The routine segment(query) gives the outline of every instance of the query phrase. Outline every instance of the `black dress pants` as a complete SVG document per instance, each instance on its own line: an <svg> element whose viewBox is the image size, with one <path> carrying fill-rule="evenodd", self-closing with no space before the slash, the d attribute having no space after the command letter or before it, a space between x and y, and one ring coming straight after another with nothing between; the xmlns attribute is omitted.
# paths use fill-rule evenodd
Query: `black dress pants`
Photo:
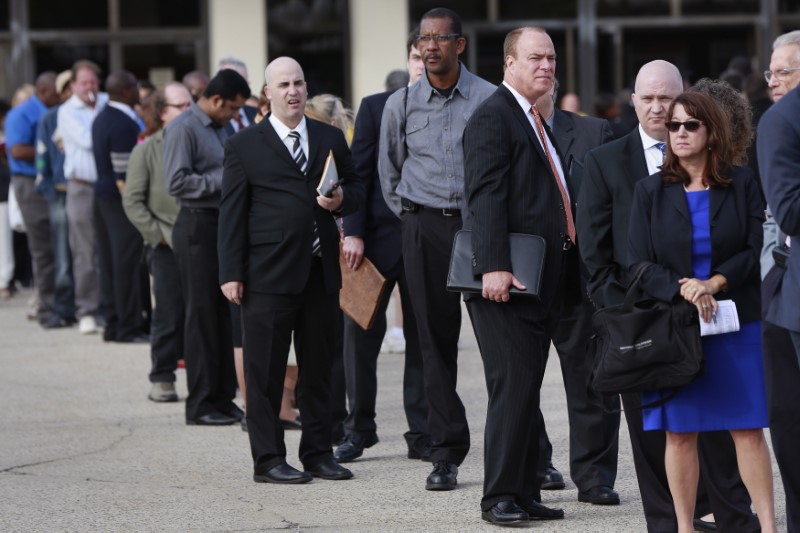
<svg viewBox="0 0 800 533"><path fill-rule="evenodd" d="M100 261L100 278L102 299L106 324L103 336L104 340L126 342L144 333L142 290L143 280L141 275L143 251L143 241L141 236L125 215L120 198L107 198L95 196L95 222L98 254Z"/></svg>
<svg viewBox="0 0 800 533"><path fill-rule="evenodd" d="M424 388L423 365L418 336L402 259L389 271L383 273L387 283L372 328L366 331L345 315L344 332L344 361L349 409L345 425L345 431L367 437L376 434L375 413L377 390L377 361L387 326L386 313L395 284L399 285L403 317L403 329L405 340L405 357L403 387L403 403L409 430L404 435L410 448L419 438L429 439L427 428L428 406Z"/></svg>
<svg viewBox="0 0 800 533"><path fill-rule="evenodd" d="M790 331L766 321L762 321L762 334L766 384L768 397L769 419L772 448L780 471L785 494L787 529L789 533L800 532L800 457L797 452L800 447L800 385L800 366ZM785 270L775 265L764 279L762 285L762 304L766 310L783 276Z"/></svg>
<svg viewBox="0 0 800 533"><path fill-rule="evenodd" d="M470 445L469 428L463 404L456 391L457 375L458 342L461 326L461 295L445 289L454 234L463 227L459 216L445 216L441 210L423 208L415 212L404 212L401 219L403 260L422 353L425 392L428 400L428 428L432 440L431 462L440 461L460 465L468 453Z"/></svg>
<svg viewBox="0 0 800 533"><path fill-rule="evenodd" d="M186 419L191 420L230 407L235 396L236 382L233 353L230 310L219 286L217 245L218 210L211 208L192 208L182 207L173 229L173 247L179 270L185 303L184 354L189 394L186 400Z"/></svg>
<svg viewBox="0 0 800 533"><path fill-rule="evenodd" d="M245 290L242 306L244 357L247 398L247 423L255 474L262 474L285 461L286 452L284 434L279 418L286 364L293 335L299 370L299 379L296 390L299 410L302 414L302 432L300 443L299 456L304 468L309 469L332 456L330 436L330 387L332 354L336 340L336 316L338 308L338 291L326 294L321 261L314 258L308 281L302 294L294 295L266 294Z"/></svg>
<svg viewBox="0 0 800 533"><path fill-rule="evenodd" d="M614 487L617 471L620 414L604 406L601 398L591 392L588 384L593 362L586 348L592 332L591 319L594 309L590 302L582 301L574 305L567 305L562 308L561 316L553 336L553 344L558 352L566 394L569 429L570 476L579 491L587 491L596 486ZM540 436L543 453L543 463L546 467L552 460L552 446L543 425Z"/></svg>
<svg viewBox="0 0 800 533"><path fill-rule="evenodd" d="M153 280L152 287L155 300L151 324L151 356L152 364L149 378L151 382L174 382L177 362L183 355L185 309L178 265L172 250L167 244L160 244L154 248L147 246L148 267Z"/></svg>
<svg viewBox="0 0 800 533"><path fill-rule="evenodd" d="M698 440L698 449L700 469L700 477L695 517L713 513L719 531L742 532L759 531L759 526L750 509L751 500L739 474L734 443L728 431L700 432ZM677 523L667 479L664 460L666 443L665 431L644 431L641 409L641 394L623 394L621 396L630 435L635 468L648 530L652 533L672 532L677 530Z"/></svg>

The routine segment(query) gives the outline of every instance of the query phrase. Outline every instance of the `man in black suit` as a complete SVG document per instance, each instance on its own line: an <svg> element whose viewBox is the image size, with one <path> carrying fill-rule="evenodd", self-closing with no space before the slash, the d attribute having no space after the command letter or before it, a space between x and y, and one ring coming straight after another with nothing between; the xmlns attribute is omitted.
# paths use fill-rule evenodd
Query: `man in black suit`
<svg viewBox="0 0 800 533"><path fill-rule="evenodd" d="M677 68L668 62L657 60L644 65L638 73L632 99L641 125L624 137L590 151L586 156L576 222L578 230L581 256L589 272L589 295L597 308L619 303L623 300L628 281L628 228L634 188L637 181L657 171L663 160L663 149L667 136L665 118L670 102L683 91L682 77ZM706 531L715 525L699 519L712 511L720 530L747 531L757 529L757 523L749 509L750 499L738 473L734 446L728 431L701 433L699 440L701 482L696 509L695 527ZM664 465L665 439L663 432L655 431L643 432L640 394L621 395L631 439L633 455L648 531L657 532L678 530ZM713 453L715 460L706 459Z"/></svg>
<svg viewBox="0 0 800 533"><path fill-rule="evenodd" d="M355 213L343 218L344 254L350 268L358 269L363 257L367 257L388 280L372 329L364 330L348 317L344 317L344 360L349 411L344 423L346 433L345 442L335 450L335 457L341 463L353 461L363 454L363 450L378 442L375 420L375 405L377 393L377 360L387 327L386 312L394 286L398 285L402 304L403 334L405 341L405 361L403 385L403 402L409 429L404 435L408 448L408 458L428 460L430 456L430 437L427 427L428 407L425 393L421 351L402 258L401 222L391 211L384 200L378 173L379 142L382 113L387 100L394 90L364 97L356 117L353 140L351 144L354 164L359 175L367 179L366 205ZM408 69L409 80L412 84L420 78L422 64L415 44L416 30L407 39ZM416 56L418 68L411 64Z"/></svg>
<svg viewBox="0 0 800 533"><path fill-rule="evenodd" d="M570 474L579 491L579 501L605 505L619 505L619 496L613 489L616 477L618 452L619 413L607 412L601 398L590 394L587 385L593 362L586 349L592 331L591 320L594 309L586 294L585 284L589 277L581 266L581 299L573 305L564 307L562 316L553 335L553 343L559 356L567 399L570 430ZM544 122L549 126L564 157L564 165L571 188L578 196L584 156L589 150L608 142L614 137L607 120L578 115L555 107L554 98L558 81L552 94L542 95L536 103ZM542 417L540 464L544 466L542 489L550 490L564 488L563 476L552 466L552 446L544 429L544 420Z"/></svg>
<svg viewBox="0 0 800 533"><path fill-rule="evenodd" d="M539 394L552 335L564 307L580 301L576 236L572 214L574 193L566 180L563 154L559 153L534 103L553 89L556 54L550 37L541 28L520 28L507 34L504 44L504 83L474 112L464 132L465 188L468 211L467 224L472 230L472 263L474 275L482 276L482 295L468 294L465 298L484 364L489 400L485 431L484 488L481 506L483 519L491 523L512 524L536 518L564 518L563 510L546 508L539 503L539 434L542 429L539 410ZM526 290L512 271L509 246L509 233L537 234L545 240L546 246L539 298L509 295L510 286Z"/></svg>
<svg viewBox="0 0 800 533"><path fill-rule="evenodd" d="M338 296L341 285L337 226L332 215L350 214L364 203L364 187L358 180L343 133L335 127L303 117L308 92L301 66L293 59L281 56L267 66L265 92L273 111L258 126L241 131L226 143L220 212L219 252L221 290L228 300L242 307L247 399L247 422L254 465L254 481L273 483L305 483L315 476L327 479L347 479L353 475L334 460L330 444L330 393L331 363L337 335ZM305 472L288 465L279 414L287 359L293 333L302 387L298 400L303 419L299 453ZM328 197L318 196L315 189L331 149L337 165L341 185Z"/></svg>

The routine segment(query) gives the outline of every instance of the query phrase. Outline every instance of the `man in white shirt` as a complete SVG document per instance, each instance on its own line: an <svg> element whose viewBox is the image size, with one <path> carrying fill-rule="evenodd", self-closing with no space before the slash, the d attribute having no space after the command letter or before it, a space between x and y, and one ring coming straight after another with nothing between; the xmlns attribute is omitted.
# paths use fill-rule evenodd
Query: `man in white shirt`
<svg viewBox="0 0 800 533"><path fill-rule="evenodd" d="M90 334L98 332L94 314L98 311L100 295L98 274L96 268L96 240L94 222L94 184L98 178L93 154L91 127L95 117L108 101L108 94L99 92L99 67L90 61L80 60L73 65L71 84L73 95L58 109L58 130L62 139L65 155L64 172L67 183L67 214L69 226L69 240L72 254L75 289L76 316L79 321L80 334Z"/></svg>

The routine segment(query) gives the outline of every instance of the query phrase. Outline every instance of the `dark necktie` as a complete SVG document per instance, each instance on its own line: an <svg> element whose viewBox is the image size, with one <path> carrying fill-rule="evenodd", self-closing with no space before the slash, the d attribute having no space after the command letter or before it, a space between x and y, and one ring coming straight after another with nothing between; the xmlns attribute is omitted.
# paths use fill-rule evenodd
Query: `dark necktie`
<svg viewBox="0 0 800 533"><path fill-rule="evenodd" d="M234 121L235 121L237 125L236 130L237 132L242 130L244 128L244 124L241 117L240 113L237 112L234 116Z"/></svg>
<svg viewBox="0 0 800 533"><path fill-rule="evenodd" d="M660 142L655 145L661 152L662 154L662 163L666 156L666 145L664 142Z"/></svg>
<svg viewBox="0 0 800 533"><path fill-rule="evenodd" d="M293 138L292 154L295 162L302 172L305 174L307 169L307 159L303 150L299 133L293 130L289 132L289 137ZM312 249L312 255L319 256L321 255L321 249L317 224L315 220L314 222Z"/></svg>
<svg viewBox="0 0 800 533"><path fill-rule="evenodd" d="M546 135L541 117L535 105L529 110L533 114L538 134L542 143L546 155L557 185L561 195L565 211L567 230L570 239L572 243L576 243L576 231L569 197L565 188L559 176L558 171L548 147Z"/></svg>

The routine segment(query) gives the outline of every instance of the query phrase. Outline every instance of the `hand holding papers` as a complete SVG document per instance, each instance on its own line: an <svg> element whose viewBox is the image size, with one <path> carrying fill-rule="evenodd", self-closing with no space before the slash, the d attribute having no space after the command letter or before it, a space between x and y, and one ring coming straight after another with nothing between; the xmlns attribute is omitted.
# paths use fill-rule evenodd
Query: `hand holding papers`
<svg viewBox="0 0 800 533"><path fill-rule="evenodd" d="M333 154L331 149L326 160L322 175L316 190L322 196L330 198L333 192L339 185L339 178Z"/></svg>
<svg viewBox="0 0 800 533"><path fill-rule="evenodd" d="M713 335L739 331L740 326L737 309L735 303L731 300L722 300L718 302L718 308L709 324L700 319L700 324L701 336Z"/></svg>

